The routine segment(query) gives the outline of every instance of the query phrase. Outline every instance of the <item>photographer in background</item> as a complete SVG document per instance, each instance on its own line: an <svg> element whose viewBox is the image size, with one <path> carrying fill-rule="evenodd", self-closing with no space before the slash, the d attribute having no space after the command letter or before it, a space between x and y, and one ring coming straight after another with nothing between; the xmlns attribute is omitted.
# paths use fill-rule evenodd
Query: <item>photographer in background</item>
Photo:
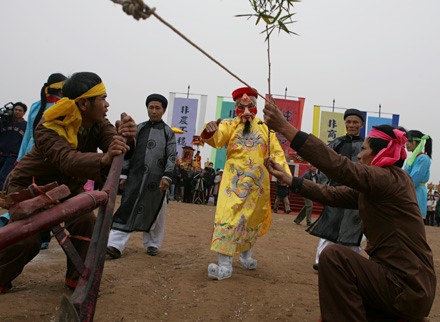
<svg viewBox="0 0 440 322"><path fill-rule="evenodd" d="M11 103L6 104L3 108L0 109L0 189L2 189L9 173L14 167L26 128L27 124L23 117L27 110L27 106L21 102L17 102L13 104Z"/></svg>

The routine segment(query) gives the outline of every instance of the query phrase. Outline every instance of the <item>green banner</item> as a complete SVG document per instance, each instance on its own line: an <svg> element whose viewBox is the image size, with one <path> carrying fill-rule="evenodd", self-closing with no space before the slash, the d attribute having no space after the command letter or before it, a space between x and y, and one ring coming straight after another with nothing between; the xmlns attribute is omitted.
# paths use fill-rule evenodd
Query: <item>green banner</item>
<svg viewBox="0 0 440 322"><path fill-rule="evenodd" d="M217 98L216 119L221 118L221 119L230 118L235 118L235 102L228 101L224 101L222 96L218 96ZM209 160L214 160L214 168L216 169L220 168L224 169L224 167L226 160L226 149L227 148L223 147L215 150L213 147L211 154L211 159Z"/></svg>

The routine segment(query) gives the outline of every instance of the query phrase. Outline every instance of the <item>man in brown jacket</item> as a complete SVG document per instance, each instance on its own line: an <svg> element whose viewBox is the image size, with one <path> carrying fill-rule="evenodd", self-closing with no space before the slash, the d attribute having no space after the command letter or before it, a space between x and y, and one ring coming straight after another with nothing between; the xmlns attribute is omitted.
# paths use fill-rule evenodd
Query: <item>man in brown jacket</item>
<svg viewBox="0 0 440 322"><path fill-rule="evenodd" d="M411 179L407 173L401 168L406 157L405 144L406 138L404 133L388 125L374 126L362 146L362 150L358 155L359 163L355 163L333 151L317 138L300 131L285 121L284 117L277 107L268 103L264 110L265 120L269 127L279 132L291 142L291 147L297 151L299 155L324 172L329 178L337 180L343 185L335 187L319 184L291 176L283 171L282 167L269 158L265 161L270 173L289 185L294 192L324 204L353 209L358 209L362 220L362 229L368 240L366 250L369 260L341 245L330 245L322 251L319 272L319 293L322 321L392 321L396 320L423 321L430 311L435 296L436 280L432 252L427 243L424 226Z"/></svg>
<svg viewBox="0 0 440 322"><path fill-rule="evenodd" d="M36 185L42 185L55 181L67 185L73 196L83 191L83 186L87 179L102 181L107 173L114 157L128 151L130 146L134 147L134 139L136 135L136 124L130 116L124 115L122 120L116 122L116 128L105 118L109 105L106 99L106 89L99 76L93 73L81 72L72 75L65 83L63 87L64 98L59 101L50 109L45 112L42 120L35 130L35 144L32 150L22 158L20 162L13 171L8 189L8 193L16 192L28 187L34 180ZM12 245L0 252L0 293L6 292L12 288L12 282L22 271L25 265L33 259L40 251L40 234L36 234ZM95 220L94 213L89 213L65 223L65 227L71 235L91 237ZM71 288L75 288L79 277L71 262L68 260L65 284ZM73 238L72 242L83 260L87 253L89 242ZM98 148L105 152L97 153ZM125 144L123 137L128 140ZM13 215L10 221L14 221Z"/></svg>

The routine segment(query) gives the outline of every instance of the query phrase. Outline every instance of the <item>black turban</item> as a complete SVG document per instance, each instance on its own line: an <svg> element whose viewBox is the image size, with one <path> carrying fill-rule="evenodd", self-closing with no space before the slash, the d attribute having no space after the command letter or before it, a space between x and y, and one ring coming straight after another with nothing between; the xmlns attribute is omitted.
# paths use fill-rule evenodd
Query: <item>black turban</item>
<svg viewBox="0 0 440 322"><path fill-rule="evenodd" d="M344 114L344 121L348 116L352 115L357 116L364 122L364 116L362 112L356 109L347 109Z"/></svg>
<svg viewBox="0 0 440 322"><path fill-rule="evenodd" d="M167 99L163 96L159 94L152 94L148 96L146 100L146 105L148 108L148 104L153 101L157 101L161 103L164 109L166 109L168 104L168 103Z"/></svg>

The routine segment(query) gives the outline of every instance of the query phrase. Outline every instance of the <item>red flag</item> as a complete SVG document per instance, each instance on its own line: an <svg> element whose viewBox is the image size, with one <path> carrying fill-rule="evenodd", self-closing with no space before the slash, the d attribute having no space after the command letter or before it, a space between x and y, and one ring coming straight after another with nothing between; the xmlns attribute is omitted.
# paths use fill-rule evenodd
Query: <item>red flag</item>
<svg viewBox="0 0 440 322"><path fill-rule="evenodd" d="M274 102L282 112L287 121L298 129L301 129L302 120L305 98L297 97L299 98L289 99L273 98ZM281 134L277 133L277 137L285 153L287 161L291 160L296 153L290 148L290 142L286 139ZM266 99L268 99L268 95L266 95Z"/></svg>

